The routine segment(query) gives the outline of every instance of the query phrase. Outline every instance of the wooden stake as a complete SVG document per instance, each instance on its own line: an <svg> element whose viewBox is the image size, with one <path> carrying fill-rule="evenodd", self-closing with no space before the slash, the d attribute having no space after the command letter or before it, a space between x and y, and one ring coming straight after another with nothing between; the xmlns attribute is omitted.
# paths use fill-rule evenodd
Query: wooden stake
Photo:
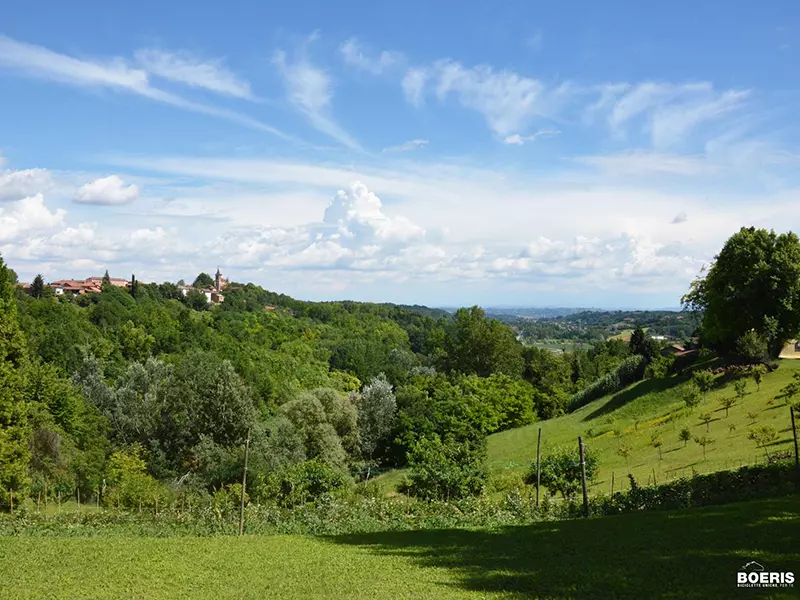
<svg viewBox="0 0 800 600"><path fill-rule="evenodd" d="M653 477L653 484L656 485L657 485L656 473L654 467L653 469L652 475Z"/></svg>
<svg viewBox="0 0 800 600"><path fill-rule="evenodd" d="M77 494L77 499L78 509L80 509L80 488L78 487L76 488Z"/></svg>
<svg viewBox="0 0 800 600"><path fill-rule="evenodd" d="M794 411L792 407L790 407L791 420L794 444L795 459L796 471L796 485L799 491L800 489L800 454L798 450L798 440L795 419Z"/></svg>
<svg viewBox="0 0 800 600"><path fill-rule="evenodd" d="M248 463L249 453L249 445L251 432L249 428L248 431L245 449L245 457L243 473L241 497L239 529L239 536L243 535L244 527L244 509L245 503L246 483Z"/></svg>
<svg viewBox="0 0 800 600"><path fill-rule="evenodd" d="M612 470L611 490L611 495L612 497L614 493L615 479L615 474Z"/></svg>
<svg viewBox="0 0 800 600"><path fill-rule="evenodd" d="M538 431L537 448L537 471L536 494L536 509L539 509L540 480L540 453L541 435L542 431L540 427Z"/></svg>
<svg viewBox="0 0 800 600"><path fill-rule="evenodd" d="M578 438L582 479L583 497L584 517L589 517L589 509L587 488L586 473L585 458L583 441L581 435Z"/></svg>
<svg viewBox="0 0 800 600"><path fill-rule="evenodd" d="M14 514L13 492L13 489L9 489L10 499L10 513L12 517Z"/></svg>
<svg viewBox="0 0 800 600"><path fill-rule="evenodd" d="M48 497L47 490L47 481L45 478L44 487L44 501L45 515L47 512Z"/></svg>

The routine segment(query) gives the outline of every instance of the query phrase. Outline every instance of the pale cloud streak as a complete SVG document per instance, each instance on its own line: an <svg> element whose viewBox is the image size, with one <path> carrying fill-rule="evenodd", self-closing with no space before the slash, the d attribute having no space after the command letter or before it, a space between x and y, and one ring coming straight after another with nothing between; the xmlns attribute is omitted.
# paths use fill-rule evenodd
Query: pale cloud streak
<svg viewBox="0 0 800 600"><path fill-rule="evenodd" d="M232 72L219 60L204 60L186 51L173 52L157 49L140 49L135 52L135 57L137 61L148 73L193 87L202 88L221 94L244 99L253 99L250 84Z"/></svg>
<svg viewBox="0 0 800 600"><path fill-rule="evenodd" d="M552 129L542 129L532 134L525 136L518 134L514 134L506 137L503 141L505 144L512 145L523 145L527 142L535 141L537 139L541 137L551 137L562 133L558 130Z"/></svg>
<svg viewBox="0 0 800 600"><path fill-rule="evenodd" d="M429 141L425 139L413 139L398 145L385 148L381 151L386 152L405 152L423 148L428 145Z"/></svg>
<svg viewBox="0 0 800 600"><path fill-rule="evenodd" d="M314 128L352 149L360 149L359 144L336 123L330 113L330 106L333 95L331 77L322 69L315 66L304 56L306 49L302 49L295 60L289 60L286 53L282 51L277 52L273 61L283 78L289 100L299 111L303 113Z"/></svg>
<svg viewBox="0 0 800 600"><path fill-rule="evenodd" d="M146 70L129 67L123 59L117 57L103 62L78 59L54 52L46 48L22 42L0 35L0 67L8 68L27 76L45 79L79 87L97 87L108 88L131 93L165 104L190 111L216 117L277 136L290 141L296 141L294 138L267 124L246 115L227 109L195 102L151 86Z"/></svg>
<svg viewBox="0 0 800 600"><path fill-rule="evenodd" d="M381 75L387 70L402 63L405 59L401 53L392 51L382 51L376 56L370 56L367 50L364 49L356 38L350 38L340 46L339 50L345 63L348 65L375 75Z"/></svg>

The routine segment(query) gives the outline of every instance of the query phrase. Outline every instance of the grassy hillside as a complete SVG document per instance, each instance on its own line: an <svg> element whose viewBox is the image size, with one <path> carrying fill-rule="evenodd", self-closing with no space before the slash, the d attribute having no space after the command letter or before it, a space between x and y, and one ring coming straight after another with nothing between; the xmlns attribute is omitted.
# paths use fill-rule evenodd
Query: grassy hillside
<svg viewBox="0 0 800 600"><path fill-rule="evenodd" d="M124 599L209 598L219 599L412 598L430 599L507 598L634 598L638 600L732 598L743 592L769 592L758 597L791 598L797 589L738 590L735 573L746 563L755 559L771 571L794 570L800 558L796 541L800 536L800 496L676 512L659 511L599 519L552 522L494 530L455 529L372 533L331 537L277 536L148 538L144 537L88 538L0 538L0 578L3 598L10 600L50 598Z"/></svg>
<svg viewBox="0 0 800 600"><path fill-rule="evenodd" d="M777 371L765 375L759 392L753 380L748 380L748 395L730 408L728 417L719 402L721 398L735 396L732 382L708 393L699 406L690 411L686 409L680 395L686 379L674 377L640 382L614 395L597 400L566 416L503 432L490 436L488 446L490 470L495 473L506 470L523 471L535 460L538 429L542 428L542 456L550 449L566 443L577 446L577 436L581 435L589 448L598 454L600 465L594 488L609 492L612 471L618 483L630 470L640 482L647 482L654 470L659 481L683 475L690 475L692 470L707 472L764 461L764 453L747 435L752 422L747 413L756 414L755 425L773 425L781 437L769 448L771 453L790 450L792 437L789 410L781 399L770 403L800 368L800 361L782 360ZM693 436L713 438L714 443L706 448L705 459L702 447L692 440L686 445L677 437L682 427L689 427ZM661 459L658 450L649 444L654 433L662 438ZM632 448L627 462L617 451L623 443ZM709 411L714 417L707 428L698 416Z"/></svg>

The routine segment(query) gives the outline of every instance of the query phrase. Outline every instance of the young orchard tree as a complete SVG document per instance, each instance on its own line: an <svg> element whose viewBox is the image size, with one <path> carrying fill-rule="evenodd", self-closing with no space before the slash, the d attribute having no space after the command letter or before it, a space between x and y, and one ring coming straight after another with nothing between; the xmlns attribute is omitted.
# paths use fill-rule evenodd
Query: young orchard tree
<svg viewBox="0 0 800 600"><path fill-rule="evenodd" d="M734 388L736 395L737 399L743 399L747 394L747 384L745 379L738 379L734 384Z"/></svg>
<svg viewBox="0 0 800 600"><path fill-rule="evenodd" d="M758 419L758 414L752 411L747 413L747 417L751 424L754 424Z"/></svg>
<svg viewBox="0 0 800 600"><path fill-rule="evenodd" d="M706 446L713 444L715 440L706 436L701 437L694 437L694 441L703 448L703 457L705 461L706 455Z"/></svg>
<svg viewBox="0 0 800 600"><path fill-rule="evenodd" d="M762 382L765 371L765 367L762 365L756 365L752 370L752 376L757 386L757 391L760 391L760 386Z"/></svg>
<svg viewBox="0 0 800 600"><path fill-rule="evenodd" d="M751 428L748 434L748 439L753 440L759 448L760 446L764 451L768 462L770 459L770 454L768 449L768 445L777 440L779 436L778 432L772 425L764 425L759 427Z"/></svg>
<svg viewBox="0 0 800 600"><path fill-rule="evenodd" d="M727 419L729 413L729 409L736 404L738 398L729 396L728 397L724 397L720 399L720 404L725 410L725 415Z"/></svg>
<svg viewBox="0 0 800 600"><path fill-rule="evenodd" d="M696 383L704 398L707 396L708 392L713 389L715 381L715 375L709 370L704 370L700 371L695 371L692 376L692 380Z"/></svg>
<svg viewBox="0 0 800 600"><path fill-rule="evenodd" d="M707 428L707 433L710 429L710 423L713 418L713 417L712 413L708 412L707 412L700 415L700 420L704 422L705 423Z"/></svg>
<svg viewBox="0 0 800 600"><path fill-rule="evenodd" d="M700 404L701 394L699 386L693 381L691 381L685 385L682 394L682 399L689 410L693 409Z"/></svg>
<svg viewBox="0 0 800 600"><path fill-rule="evenodd" d="M663 440L656 432L651 436L650 445L658 450L659 456L659 461L663 460L662 459L662 452Z"/></svg>
<svg viewBox="0 0 800 600"><path fill-rule="evenodd" d="M626 465L628 465L628 459L632 452L631 446L625 442L622 442L617 449L616 452L618 455L625 459Z"/></svg>
<svg viewBox="0 0 800 600"><path fill-rule="evenodd" d="M684 447L686 447L687 443L692 439L692 435L690 430L688 427L684 427L679 434L679 440L684 441Z"/></svg>

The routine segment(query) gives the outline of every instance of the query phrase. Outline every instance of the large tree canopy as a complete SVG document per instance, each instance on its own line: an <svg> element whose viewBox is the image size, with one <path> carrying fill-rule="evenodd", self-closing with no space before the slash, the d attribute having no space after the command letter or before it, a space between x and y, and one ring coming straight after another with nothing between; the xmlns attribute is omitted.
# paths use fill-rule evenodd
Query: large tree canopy
<svg viewBox="0 0 800 600"><path fill-rule="evenodd" d="M800 239L794 233L778 234L772 231L750 227L741 229L728 240L705 275L694 281L690 291L682 300L686 308L703 310L702 333L704 342L722 352L735 352L739 341L750 332L755 332L765 343L771 356L776 357L787 340L795 337L800 329Z"/></svg>

